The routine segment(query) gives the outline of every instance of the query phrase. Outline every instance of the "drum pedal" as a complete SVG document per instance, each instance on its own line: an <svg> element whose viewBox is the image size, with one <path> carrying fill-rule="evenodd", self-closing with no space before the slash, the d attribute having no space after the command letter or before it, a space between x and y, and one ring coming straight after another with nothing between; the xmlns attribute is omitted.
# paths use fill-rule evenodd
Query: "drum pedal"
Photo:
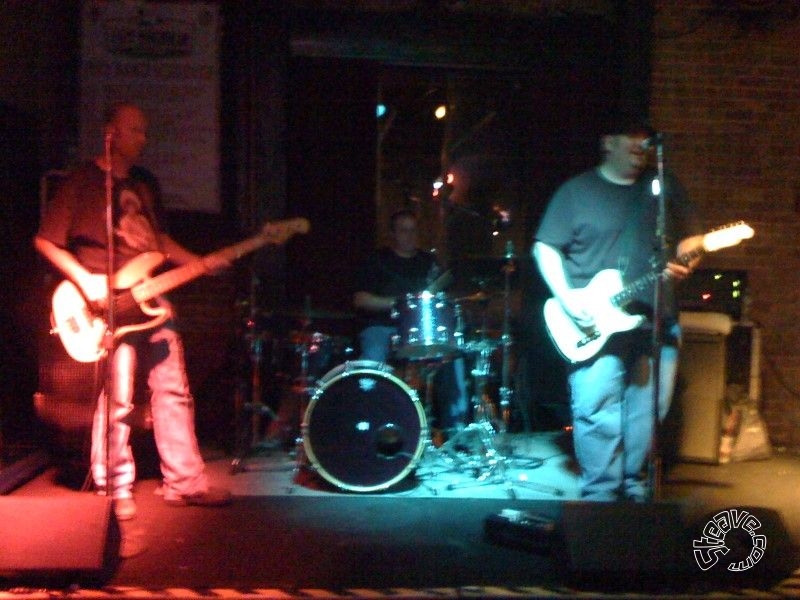
<svg viewBox="0 0 800 600"><path fill-rule="evenodd" d="M552 519L527 510L503 509L499 513L490 515L484 520L484 536L487 541L497 545L538 553L547 553L553 548L556 534L556 522Z"/></svg>

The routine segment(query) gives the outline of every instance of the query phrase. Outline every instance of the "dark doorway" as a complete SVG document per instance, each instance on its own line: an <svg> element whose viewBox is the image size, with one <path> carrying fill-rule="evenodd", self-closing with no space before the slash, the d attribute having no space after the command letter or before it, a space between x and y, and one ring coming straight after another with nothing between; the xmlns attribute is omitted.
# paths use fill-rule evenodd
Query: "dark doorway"
<svg viewBox="0 0 800 600"><path fill-rule="evenodd" d="M354 267L374 244L375 216L375 120L376 82L374 65L364 61L295 58L290 63L287 100L288 130L288 214L308 217L311 223L311 233L294 241L287 249L287 299L292 306L344 310L350 310Z"/></svg>

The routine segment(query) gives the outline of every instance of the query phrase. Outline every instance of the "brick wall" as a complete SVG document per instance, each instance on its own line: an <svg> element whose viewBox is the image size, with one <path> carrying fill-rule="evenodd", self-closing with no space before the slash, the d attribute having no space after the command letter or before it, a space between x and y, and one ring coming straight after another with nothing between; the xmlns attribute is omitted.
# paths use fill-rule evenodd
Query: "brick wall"
<svg viewBox="0 0 800 600"><path fill-rule="evenodd" d="M670 134L666 161L680 176L699 205L709 228L739 219L747 220L756 230L756 236L739 247L708 256L704 266L748 270L752 318L762 326L762 410L772 442L778 446L800 446L800 322L800 246L800 76L800 19L787 14L766 15L763 23L754 22L751 15L714 14L711 1L682 2L658 0L653 57L651 114L655 125ZM761 3L777 5L792 3Z"/></svg>

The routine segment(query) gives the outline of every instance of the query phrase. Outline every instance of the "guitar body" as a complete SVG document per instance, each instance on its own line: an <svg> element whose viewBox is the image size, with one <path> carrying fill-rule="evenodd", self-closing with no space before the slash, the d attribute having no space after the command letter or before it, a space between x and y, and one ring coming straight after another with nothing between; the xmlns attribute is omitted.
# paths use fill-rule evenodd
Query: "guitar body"
<svg viewBox="0 0 800 600"><path fill-rule="evenodd" d="M55 290L52 299L51 323L54 331L58 334L69 356L79 362L95 362L105 356L104 338L107 332L107 325L102 311L92 309L79 288L69 280L64 280ZM155 327L166 321L169 316L169 310L148 301L137 303L133 300L130 290L135 285L144 281L156 267L164 262L165 257L157 252L148 252L134 258L115 274L113 283L114 287L115 317L117 326L114 337L115 341L125 335L137 331Z"/></svg>
<svg viewBox="0 0 800 600"><path fill-rule="evenodd" d="M607 269L597 273L584 288L573 289L568 292L595 318L594 328L585 329L578 326L554 297L545 302L543 309L546 328L557 349L565 359L573 363L583 362L595 356L613 334L631 330L643 324L644 317L627 313L622 309L632 297L633 292L656 281L660 273L649 273L624 287L620 271ZM705 234L700 246L676 258L675 262L685 265L704 254L733 246L754 235L753 229L743 221L729 224Z"/></svg>
<svg viewBox="0 0 800 600"><path fill-rule="evenodd" d="M203 257L151 278L152 271L167 260L160 252L146 252L134 258L113 275L115 318L114 341L130 333L156 327L165 322L170 316L170 311L153 300L161 295L209 272ZM78 362L95 362L104 356L107 351L103 342L108 328L102 311L90 305L79 288L69 280L60 283L52 297L51 332L59 336L68 354ZM209 255L228 261L233 261L267 244L282 244L295 234L308 232L311 226L306 218L295 218L283 221L266 223L259 234L228 247L216 251Z"/></svg>
<svg viewBox="0 0 800 600"><path fill-rule="evenodd" d="M65 280L58 285L52 297L51 331L58 334L67 353L76 361L85 363L96 362L106 353L103 349L103 340L107 327L103 318L90 310L84 297L78 287L69 280Z"/></svg>
<svg viewBox="0 0 800 600"><path fill-rule="evenodd" d="M582 330L564 310L560 302L553 298L548 299L544 305L544 317L547 330L556 347L563 357L573 363L583 362L592 358L601 350L611 335L634 329L643 323L644 317L640 315L630 315L612 303L612 298L624 289L620 272L611 268L598 272L586 287L569 290L571 294L584 306L588 307L595 320L594 328Z"/></svg>

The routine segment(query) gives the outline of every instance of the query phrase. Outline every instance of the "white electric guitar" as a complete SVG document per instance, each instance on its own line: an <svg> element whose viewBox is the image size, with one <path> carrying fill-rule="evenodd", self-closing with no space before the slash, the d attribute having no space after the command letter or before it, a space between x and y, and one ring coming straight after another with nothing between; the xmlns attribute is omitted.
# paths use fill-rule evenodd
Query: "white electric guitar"
<svg viewBox="0 0 800 600"><path fill-rule="evenodd" d="M643 323L644 316L628 314L623 309L637 294L657 280L661 273L650 273L627 285L623 284L621 273L615 269L606 269L597 273L585 287L572 289L569 293L584 306L591 307L590 312L594 319L594 325L589 328L582 328L568 315L559 301L554 298L547 299L543 308L546 328L557 349L565 359L573 363L589 360L599 352L611 335L634 329ZM704 254L739 244L742 240L752 238L755 233L750 226L742 222L736 222L705 234L701 246L677 258L675 262L685 265Z"/></svg>
<svg viewBox="0 0 800 600"><path fill-rule="evenodd" d="M170 315L167 309L150 300L208 273L205 258L220 257L228 261L233 261L268 244L282 244L296 234L309 232L310 224L305 217L266 223L258 234L234 245L216 251L204 257L150 278L151 272L165 261L166 257L160 252L146 252L134 258L113 275L115 317L116 329L113 336L115 340L130 333L156 327L166 321ZM87 301L79 287L68 279L58 285L52 297L51 332L58 335L68 354L78 362L95 362L106 354L104 340L108 327L103 317L103 310Z"/></svg>

